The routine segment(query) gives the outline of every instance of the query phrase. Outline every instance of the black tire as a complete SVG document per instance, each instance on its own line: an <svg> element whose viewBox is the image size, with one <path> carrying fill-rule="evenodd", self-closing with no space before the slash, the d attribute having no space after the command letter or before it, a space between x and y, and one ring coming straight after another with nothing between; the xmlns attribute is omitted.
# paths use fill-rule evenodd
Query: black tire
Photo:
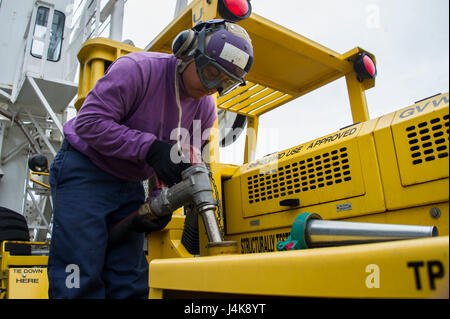
<svg viewBox="0 0 450 319"><path fill-rule="evenodd" d="M0 243L4 241L30 241L28 226L24 216L13 211L7 208L0 207ZM11 243L7 243L5 249L9 251L11 255L31 255L31 246L29 245Z"/></svg>

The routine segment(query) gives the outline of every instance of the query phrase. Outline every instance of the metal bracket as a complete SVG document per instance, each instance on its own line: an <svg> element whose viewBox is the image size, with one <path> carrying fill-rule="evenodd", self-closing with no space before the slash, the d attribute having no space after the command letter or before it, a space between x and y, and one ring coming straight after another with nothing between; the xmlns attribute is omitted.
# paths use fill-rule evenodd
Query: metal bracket
<svg viewBox="0 0 450 319"><path fill-rule="evenodd" d="M55 113L46 99L42 92L33 78L29 76L27 76L27 78L41 102L45 108L55 124L62 135L63 135L63 127L61 123L57 117Z"/></svg>

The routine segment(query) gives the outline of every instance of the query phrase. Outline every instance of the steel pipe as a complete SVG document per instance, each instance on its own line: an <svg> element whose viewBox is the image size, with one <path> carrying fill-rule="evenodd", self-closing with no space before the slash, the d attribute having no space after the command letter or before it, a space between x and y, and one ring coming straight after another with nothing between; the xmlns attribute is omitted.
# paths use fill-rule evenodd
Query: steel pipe
<svg viewBox="0 0 450 319"><path fill-rule="evenodd" d="M277 243L277 250L289 250L348 245L401 240L417 238L434 237L438 236L438 229L434 226L426 226L387 224L322 220L319 215L312 213L303 213L296 218L293 224L290 235L288 239Z"/></svg>
<svg viewBox="0 0 450 319"><path fill-rule="evenodd" d="M424 226L370 223L350 222L322 220L316 219L311 219L306 226L306 240L308 247L316 247L335 246L388 241L428 237L438 236L438 229L434 226Z"/></svg>
<svg viewBox="0 0 450 319"><path fill-rule="evenodd" d="M208 209L203 211L199 213L202 218L205 228L207 234L208 242L210 243L214 243L223 242L222 238L215 214L215 206L214 209Z"/></svg>

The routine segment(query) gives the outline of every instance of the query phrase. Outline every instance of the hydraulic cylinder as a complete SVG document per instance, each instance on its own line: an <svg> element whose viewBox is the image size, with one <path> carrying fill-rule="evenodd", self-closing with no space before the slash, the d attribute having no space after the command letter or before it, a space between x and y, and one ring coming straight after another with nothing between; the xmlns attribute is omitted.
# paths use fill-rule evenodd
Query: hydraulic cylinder
<svg viewBox="0 0 450 319"><path fill-rule="evenodd" d="M438 229L434 226L424 226L370 223L352 222L322 220L319 215L312 213L303 213L296 218L293 224L290 236L286 241L281 241L277 243L277 250L287 250L348 245L379 242L438 236Z"/></svg>

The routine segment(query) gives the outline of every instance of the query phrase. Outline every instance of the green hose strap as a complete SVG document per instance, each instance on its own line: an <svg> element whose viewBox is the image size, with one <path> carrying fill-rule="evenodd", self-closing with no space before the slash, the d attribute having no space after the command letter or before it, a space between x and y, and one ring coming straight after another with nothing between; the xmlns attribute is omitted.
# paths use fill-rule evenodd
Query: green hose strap
<svg viewBox="0 0 450 319"><path fill-rule="evenodd" d="M279 251L286 250L290 250L307 249L308 247L306 240L306 227L308 222L310 218L317 219L321 219L320 215L313 213L302 213L296 217L292 226L290 235L287 240L283 241L279 241L277 244L277 250Z"/></svg>

